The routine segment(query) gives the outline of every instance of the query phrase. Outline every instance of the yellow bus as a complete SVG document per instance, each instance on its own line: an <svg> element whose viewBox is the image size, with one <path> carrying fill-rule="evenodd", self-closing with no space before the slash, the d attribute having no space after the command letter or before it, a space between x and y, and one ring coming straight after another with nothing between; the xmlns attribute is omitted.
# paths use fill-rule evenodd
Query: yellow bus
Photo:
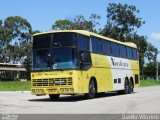
<svg viewBox="0 0 160 120"><path fill-rule="evenodd" d="M33 35L33 59L32 63L31 84L31 90L32 94L37 95L49 95L50 99L54 100L58 99L60 95L67 95L84 94L88 99L94 98L97 94L111 91L115 91L122 92L126 94L132 93L135 87L137 87L140 85L139 76L139 65L137 49L136 45L134 43L126 42L122 42L109 38L90 32L82 30L62 30L58 31L55 31L40 33Z"/></svg>

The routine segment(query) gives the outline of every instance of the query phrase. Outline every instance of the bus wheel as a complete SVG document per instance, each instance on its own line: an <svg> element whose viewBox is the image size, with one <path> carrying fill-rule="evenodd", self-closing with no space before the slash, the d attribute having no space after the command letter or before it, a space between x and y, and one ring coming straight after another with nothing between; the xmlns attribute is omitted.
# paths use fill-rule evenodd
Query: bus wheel
<svg viewBox="0 0 160 120"><path fill-rule="evenodd" d="M128 94L129 92L129 84L128 80L125 80L125 83L124 88L125 86L124 90L124 94Z"/></svg>
<svg viewBox="0 0 160 120"><path fill-rule="evenodd" d="M132 81L130 81L129 84L129 93L132 93L134 91L134 87Z"/></svg>
<svg viewBox="0 0 160 120"><path fill-rule="evenodd" d="M53 94L55 95L51 94L49 96L51 101L52 100L57 100L58 99L60 95L58 94Z"/></svg>
<svg viewBox="0 0 160 120"><path fill-rule="evenodd" d="M89 93L85 94L85 96L89 99L93 99L95 97L96 93L96 85L94 81L95 80L91 80L89 84Z"/></svg>

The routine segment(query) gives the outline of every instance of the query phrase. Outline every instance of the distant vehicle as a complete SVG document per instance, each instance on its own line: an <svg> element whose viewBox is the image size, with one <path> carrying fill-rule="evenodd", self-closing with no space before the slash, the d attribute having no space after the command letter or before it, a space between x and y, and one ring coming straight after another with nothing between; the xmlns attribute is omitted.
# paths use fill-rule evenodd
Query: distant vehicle
<svg viewBox="0 0 160 120"><path fill-rule="evenodd" d="M40 33L33 35L33 60L31 77L32 89L31 87L32 94L37 95L49 95L50 99L54 100L59 98L59 94L70 94L68 95L77 94L85 94L88 99L94 98L96 94L100 93L104 93L110 91L115 91L122 92L126 94L134 92L134 87L138 87L140 83L139 78L139 65L137 49L136 45L134 43L117 41L113 39L101 36L97 34L86 31L80 30L62 30L60 31L55 31Z"/></svg>

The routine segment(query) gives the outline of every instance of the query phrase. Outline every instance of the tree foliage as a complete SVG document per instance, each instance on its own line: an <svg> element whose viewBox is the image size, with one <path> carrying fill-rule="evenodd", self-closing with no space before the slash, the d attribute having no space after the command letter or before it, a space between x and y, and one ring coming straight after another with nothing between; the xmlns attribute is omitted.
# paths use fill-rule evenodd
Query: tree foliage
<svg viewBox="0 0 160 120"><path fill-rule="evenodd" d="M144 67L144 76L146 80L148 76L149 77L153 79L156 79L156 71L157 67L156 69L157 63L155 62L151 62L147 63ZM160 67L159 67L159 71L158 69L159 72L159 76L160 74ZM160 64L159 62L159 66L160 66Z"/></svg>
<svg viewBox="0 0 160 120"><path fill-rule="evenodd" d="M145 55L148 59L149 62L155 62L157 58L158 53L158 49L154 47L151 43L148 43L147 50L145 54Z"/></svg>
<svg viewBox="0 0 160 120"><path fill-rule="evenodd" d="M72 22L69 20L57 20L54 24L53 26L52 24L52 29L57 30L67 30L72 29Z"/></svg>
<svg viewBox="0 0 160 120"><path fill-rule="evenodd" d="M21 62L22 58L25 54L25 52L23 50L24 45L31 42L31 34L32 30L31 26L27 20L18 16L13 16L6 18L2 23L1 21L0 37L0 50L1 54L0 59L1 62L12 62L14 63Z"/></svg>
<svg viewBox="0 0 160 120"><path fill-rule="evenodd" d="M52 25L52 29L55 30L70 30L68 29L73 30L78 30L76 29L81 30L87 30L92 32L96 32L96 26L99 25L98 19L99 21L100 17L100 16L96 14L91 14L89 18L90 19L85 19L85 17L81 15L79 15L75 16L73 20L64 20L66 19L62 20L60 20L54 21L56 22Z"/></svg>
<svg viewBox="0 0 160 120"><path fill-rule="evenodd" d="M142 21L142 18L136 16L138 15L135 14L139 13L139 9L138 11L135 6L124 4L118 3L120 4L110 3L109 4L107 8L107 23L105 27L102 32L103 34L104 35L113 38L118 39L116 40L126 41L127 36L134 32L135 28L139 28L141 25L145 23L146 22Z"/></svg>

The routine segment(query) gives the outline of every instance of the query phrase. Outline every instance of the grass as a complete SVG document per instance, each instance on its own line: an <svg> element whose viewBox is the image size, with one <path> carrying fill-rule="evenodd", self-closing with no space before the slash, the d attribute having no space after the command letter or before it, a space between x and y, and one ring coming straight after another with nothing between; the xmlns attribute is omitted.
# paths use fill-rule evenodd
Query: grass
<svg viewBox="0 0 160 120"><path fill-rule="evenodd" d="M30 89L31 83L29 81L23 82L15 81L11 81L9 82L0 82L0 91L29 91Z"/></svg>
<svg viewBox="0 0 160 120"><path fill-rule="evenodd" d="M25 82L13 81L9 81L11 82L0 82L0 91L30 91L31 83L29 81ZM140 83L142 87L145 86L151 86L160 85L160 81L152 80L141 80Z"/></svg>
<svg viewBox="0 0 160 120"><path fill-rule="evenodd" d="M152 80L141 80L140 83L141 86L151 86L160 85L160 81Z"/></svg>

